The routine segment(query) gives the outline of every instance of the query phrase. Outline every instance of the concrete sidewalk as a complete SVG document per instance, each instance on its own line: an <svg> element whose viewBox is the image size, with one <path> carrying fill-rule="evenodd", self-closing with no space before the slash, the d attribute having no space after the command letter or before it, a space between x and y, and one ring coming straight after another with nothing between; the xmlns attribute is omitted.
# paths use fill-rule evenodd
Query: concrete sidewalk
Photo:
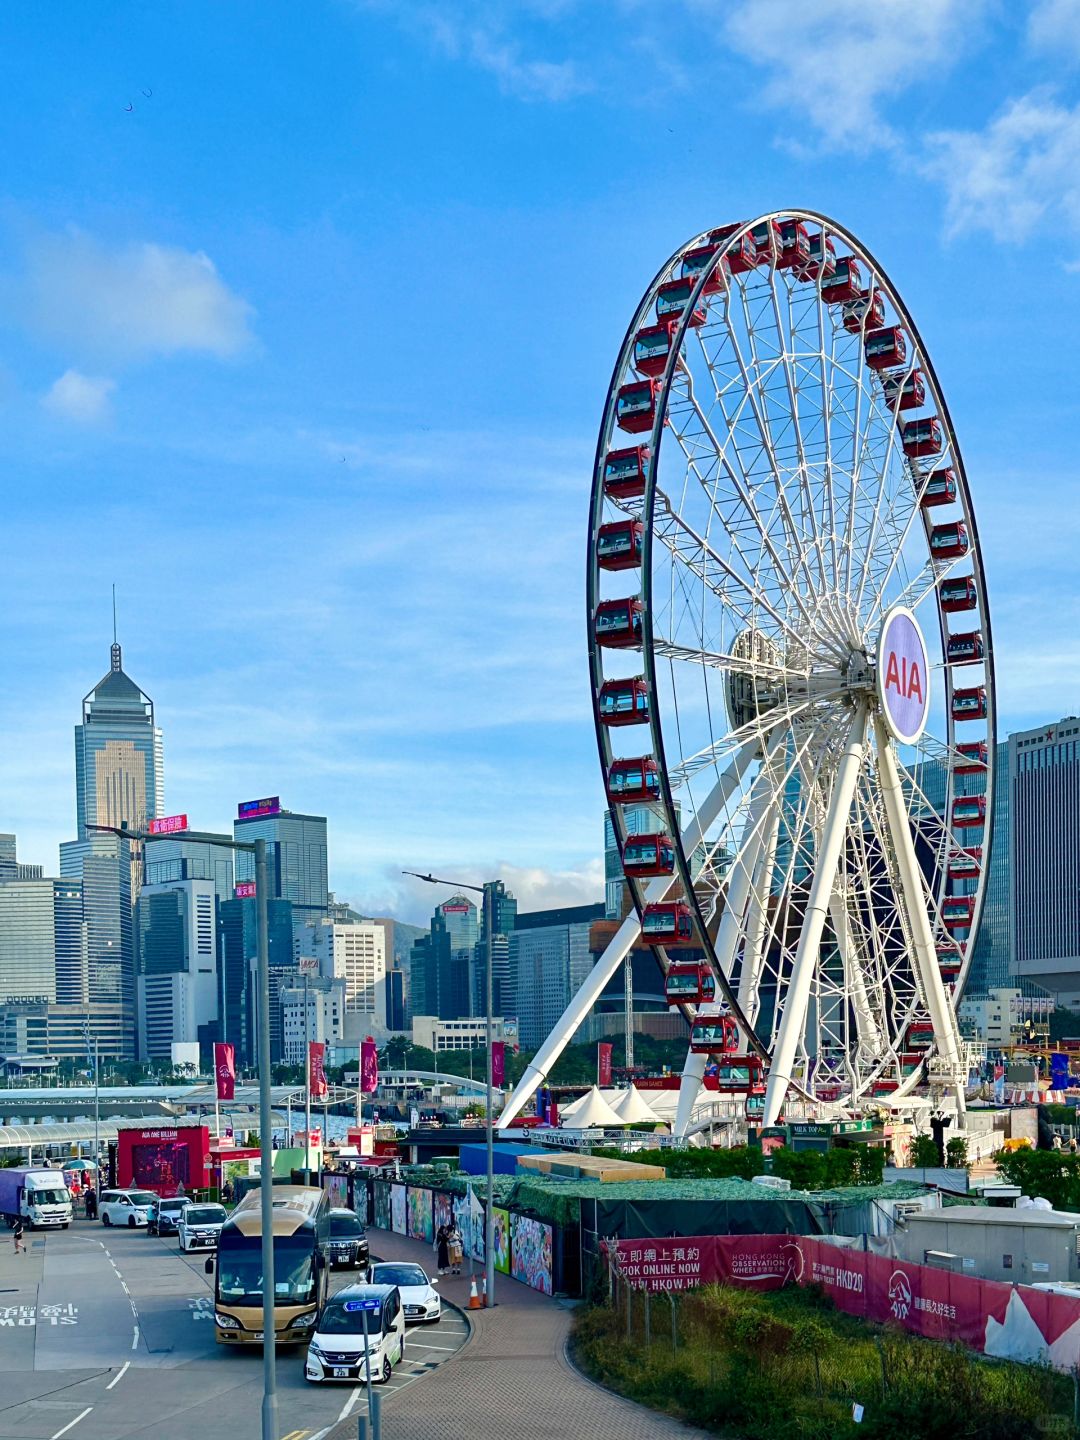
<svg viewBox="0 0 1080 1440"><path fill-rule="evenodd" d="M387 1440L578 1440L708 1440L705 1433L619 1398L579 1375L565 1354L571 1323L571 1308L500 1274L496 1278L496 1307L482 1311L467 1311L469 1289L468 1260L462 1277L444 1276L438 1287L446 1299L465 1310L474 1330L460 1353L431 1375L384 1402L384 1427ZM431 1274L436 1268L432 1246L369 1227L370 1251L379 1259L416 1261ZM355 1440L357 1425L353 1416L331 1431L326 1440ZM414 1359L425 1338L424 1327L410 1327L407 1347Z"/></svg>

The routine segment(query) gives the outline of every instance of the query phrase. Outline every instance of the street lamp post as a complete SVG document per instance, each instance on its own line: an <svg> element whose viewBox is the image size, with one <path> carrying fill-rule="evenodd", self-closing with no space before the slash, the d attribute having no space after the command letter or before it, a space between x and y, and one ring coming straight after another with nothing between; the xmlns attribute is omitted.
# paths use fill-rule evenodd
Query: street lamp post
<svg viewBox="0 0 1080 1440"><path fill-rule="evenodd" d="M493 1075L493 955L494 889L491 883L481 886L463 884L416 872L401 872L427 882L482 893L485 934L487 1087L486 1092L486 1184L485 1225L485 1281L488 1306L495 1305L495 1263L493 1239L493 1212L494 1208L493 1125L494 1094Z"/></svg>
<svg viewBox="0 0 1080 1440"><path fill-rule="evenodd" d="M277 1440L276 1360L274 1314L275 1285L273 1243L273 1204L272 1189L273 1169L269 978L268 911L268 878L265 839L251 841L225 840L220 835L184 830L156 834L134 829L125 823L120 826L89 825L88 829L113 833L124 839L149 843L156 840L175 839L180 832L185 840L208 843L253 855L256 874L256 929L258 988L257 1008L260 1138L260 1191L262 1230L263 1308L263 1397L261 1415L261 1440Z"/></svg>

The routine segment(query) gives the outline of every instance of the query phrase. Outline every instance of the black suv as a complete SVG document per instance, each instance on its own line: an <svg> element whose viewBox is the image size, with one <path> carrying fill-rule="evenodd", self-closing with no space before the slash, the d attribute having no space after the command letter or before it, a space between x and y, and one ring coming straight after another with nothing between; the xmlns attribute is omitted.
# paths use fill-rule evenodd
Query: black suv
<svg viewBox="0 0 1080 1440"><path fill-rule="evenodd" d="M343 1265L352 1268L366 1268L369 1261L369 1245L365 1229L355 1212L347 1208L335 1208L330 1211L330 1235L328 1251L331 1265Z"/></svg>
<svg viewBox="0 0 1080 1440"><path fill-rule="evenodd" d="M159 1198L153 1208L148 1219L147 1230L149 1234L166 1235L178 1233L177 1222L182 1211L192 1203L189 1197L177 1197Z"/></svg>

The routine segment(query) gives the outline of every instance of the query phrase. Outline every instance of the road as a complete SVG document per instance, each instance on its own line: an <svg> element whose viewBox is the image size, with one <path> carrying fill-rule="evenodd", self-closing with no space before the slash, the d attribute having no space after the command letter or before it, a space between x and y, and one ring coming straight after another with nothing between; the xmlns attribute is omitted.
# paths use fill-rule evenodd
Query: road
<svg viewBox="0 0 1080 1440"><path fill-rule="evenodd" d="M204 1254L181 1255L174 1237L161 1239L145 1233L77 1220L68 1232L27 1232L28 1252L16 1258L7 1231L0 1231L0 1440L191 1440L195 1437L259 1440L263 1358L259 1349L232 1351L214 1344L211 1279L204 1274ZM278 1352L279 1440L313 1440L364 1403L361 1387L307 1385L302 1377L302 1350ZM466 1322L449 1309L437 1326L409 1329L406 1360L387 1388L404 1388L453 1355L467 1337ZM334 1272L333 1289L356 1281L355 1271Z"/></svg>

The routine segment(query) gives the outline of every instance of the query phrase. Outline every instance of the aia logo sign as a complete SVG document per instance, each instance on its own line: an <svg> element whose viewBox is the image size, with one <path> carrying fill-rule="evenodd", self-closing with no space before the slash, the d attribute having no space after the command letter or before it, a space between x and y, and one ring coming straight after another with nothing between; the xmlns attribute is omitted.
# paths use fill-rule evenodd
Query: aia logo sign
<svg viewBox="0 0 1080 1440"><path fill-rule="evenodd" d="M902 1321L908 1317L912 1307L912 1294L911 1285L906 1273L901 1270L895 1270L890 1277L888 1293L890 1304L890 1310L895 1319Z"/></svg>
<svg viewBox="0 0 1080 1440"><path fill-rule="evenodd" d="M928 654L921 630L913 614L905 607L897 606L887 613L880 633L877 658L877 679L878 695L884 719L893 737L902 743L912 744L919 738L925 725L929 709Z"/></svg>

